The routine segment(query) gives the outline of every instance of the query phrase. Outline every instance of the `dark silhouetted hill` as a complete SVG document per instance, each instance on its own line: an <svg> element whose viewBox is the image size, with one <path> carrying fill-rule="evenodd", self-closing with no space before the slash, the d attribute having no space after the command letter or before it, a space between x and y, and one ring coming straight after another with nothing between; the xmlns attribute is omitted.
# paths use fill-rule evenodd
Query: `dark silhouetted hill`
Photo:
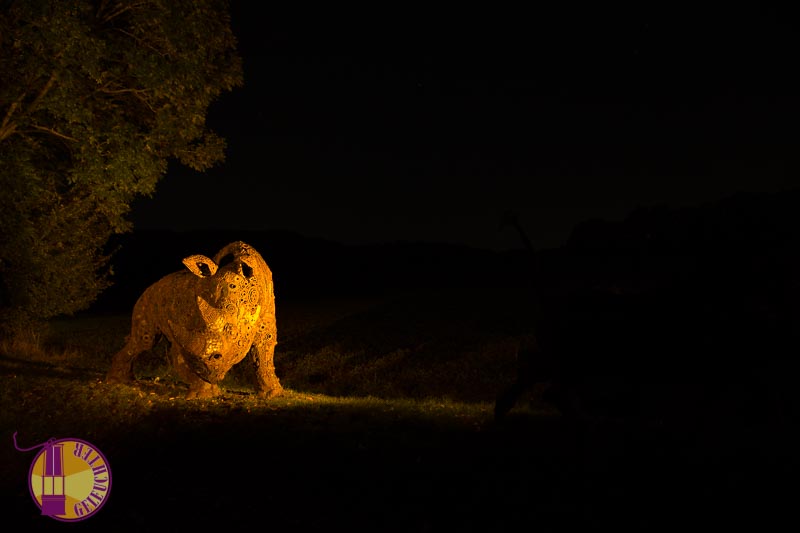
<svg viewBox="0 0 800 533"><path fill-rule="evenodd" d="M507 283L526 274L523 267L524 257L456 245L417 243L402 243L352 246L303 236L291 232L211 231L174 232L170 231L138 231L117 237L110 245L113 254L114 284L95 303L93 310L129 310L145 288L162 277L183 268L182 259L193 254L212 256L227 243L237 240L247 242L260 252L272 270L275 284L276 298L284 300L373 295L388 291L477 286L483 287Z"/></svg>
<svg viewBox="0 0 800 533"><path fill-rule="evenodd" d="M587 221L577 226L565 247L538 252L538 271L528 251L496 252L449 244L402 243L350 246L288 232L214 231L175 232L163 231L139 231L119 237L111 246L119 249L113 257L114 285L95 302L94 311L129 311L143 290L163 276L183 268L181 259L192 254L212 255L229 241L242 240L257 248L274 272L276 298L281 302L354 296L378 296L389 292L455 288L466 289L518 288L520 293L547 297L541 304L544 316L564 316L571 329L577 315L579 326L573 335L592 349L592 336L626 336L645 345L662 336L661 344L672 348L710 346L720 353L726 349L742 351L775 344L793 335L800 311L800 189L773 194L738 194L715 203L689 208L654 207L637 209L621 222Z"/></svg>

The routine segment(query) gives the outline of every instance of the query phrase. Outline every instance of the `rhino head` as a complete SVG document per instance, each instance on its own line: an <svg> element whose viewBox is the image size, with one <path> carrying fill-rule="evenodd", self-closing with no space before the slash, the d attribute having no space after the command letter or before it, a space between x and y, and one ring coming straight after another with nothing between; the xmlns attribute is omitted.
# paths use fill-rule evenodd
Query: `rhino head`
<svg viewBox="0 0 800 533"><path fill-rule="evenodd" d="M256 332L256 324L261 312L258 288L252 275L252 269L244 263L232 263L222 268L205 256L194 255L184 259L184 263L191 272L204 280L205 293L214 300L214 306L200 294L195 297L197 312L202 319L199 326L188 327L180 322L168 321L176 342L181 346L185 361L192 371L205 381L213 384L223 379L228 370L243 359L249 350Z"/></svg>

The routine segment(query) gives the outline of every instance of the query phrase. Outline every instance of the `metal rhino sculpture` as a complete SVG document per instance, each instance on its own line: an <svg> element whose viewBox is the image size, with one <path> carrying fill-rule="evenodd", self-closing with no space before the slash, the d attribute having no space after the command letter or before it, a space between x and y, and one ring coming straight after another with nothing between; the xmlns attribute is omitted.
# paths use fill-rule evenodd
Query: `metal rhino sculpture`
<svg viewBox="0 0 800 533"><path fill-rule="evenodd" d="M257 393L265 397L273 397L283 392L273 364L274 347L278 343L272 273L260 254L247 244L237 241L224 247L211 259L201 255L193 255L182 260L187 269L169 274L146 289L134 305L131 332L124 347L114 357L106 380L111 383L129 382L134 379L133 362L138 355L153 347L161 334L171 342L170 361L179 377L189 384L188 398L209 398L221 393L218 384L229 370L249 353L255 369Z"/></svg>

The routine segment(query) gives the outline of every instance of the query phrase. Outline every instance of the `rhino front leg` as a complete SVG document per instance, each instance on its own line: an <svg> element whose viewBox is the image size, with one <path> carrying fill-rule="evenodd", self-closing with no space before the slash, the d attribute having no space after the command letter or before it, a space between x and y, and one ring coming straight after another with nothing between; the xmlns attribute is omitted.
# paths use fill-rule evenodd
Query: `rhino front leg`
<svg viewBox="0 0 800 533"><path fill-rule="evenodd" d="M254 341L249 354L255 370L256 378L256 390L258 395L265 398L270 398L278 396L284 391L275 372L274 361L274 349L277 343L276 338L276 328L274 323L266 326L263 331L259 333Z"/></svg>
<svg viewBox="0 0 800 533"><path fill-rule="evenodd" d="M205 399L214 397L222 393L218 385L209 383L203 380L192 371L186 362L183 351L177 343L173 343L170 349L170 357L172 364L174 370L180 379L188 384L189 388L186 399Z"/></svg>

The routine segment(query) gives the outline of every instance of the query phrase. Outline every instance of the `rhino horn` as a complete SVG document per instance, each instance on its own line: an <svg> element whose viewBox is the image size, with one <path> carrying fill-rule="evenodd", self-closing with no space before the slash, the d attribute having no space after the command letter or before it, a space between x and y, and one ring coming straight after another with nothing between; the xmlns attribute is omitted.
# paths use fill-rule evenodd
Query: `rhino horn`
<svg viewBox="0 0 800 533"><path fill-rule="evenodd" d="M216 329L223 329L225 321L224 311L221 309L215 308L200 296L197 296L197 300L199 311L204 321L209 328Z"/></svg>
<svg viewBox="0 0 800 533"><path fill-rule="evenodd" d="M214 261L203 255L198 254L187 257L182 260L183 263L192 273L201 278L213 276L217 272L218 268L217 264Z"/></svg>

